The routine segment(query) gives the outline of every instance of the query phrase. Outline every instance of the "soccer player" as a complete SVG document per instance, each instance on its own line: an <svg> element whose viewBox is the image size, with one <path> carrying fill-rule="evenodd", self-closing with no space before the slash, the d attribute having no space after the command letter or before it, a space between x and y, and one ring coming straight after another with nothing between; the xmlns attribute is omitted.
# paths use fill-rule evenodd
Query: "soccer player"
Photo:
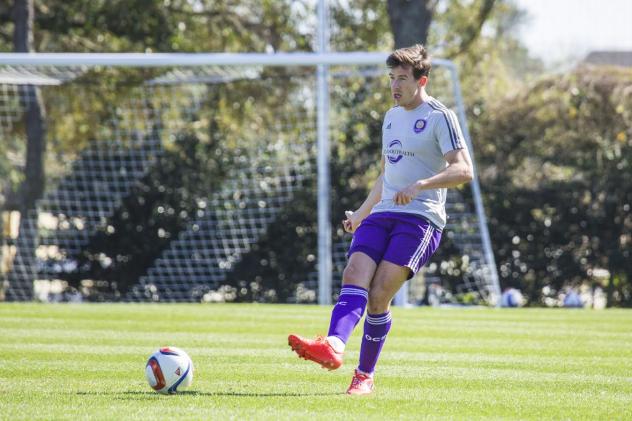
<svg viewBox="0 0 632 421"><path fill-rule="evenodd" d="M347 212L343 225L346 231L354 234L348 254L349 260L343 274L342 286L338 300L332 311L328 335L311 340L297 335L288 335L289 346L301 357L313 361L330 370L341 367L346 342L367 308L358 366L347 392L353 396L372 393L374 370L391 325L390 303L400 287L426 263L438 247L446 219L445 207L446 189L472 180L473 172L470 156L455 114L426 92L431 65L427 50L421 45L395 50L387 59L392 97L396 105L385 114L382 129L382 143L381 172L367 198L355 212Z"/></svg>

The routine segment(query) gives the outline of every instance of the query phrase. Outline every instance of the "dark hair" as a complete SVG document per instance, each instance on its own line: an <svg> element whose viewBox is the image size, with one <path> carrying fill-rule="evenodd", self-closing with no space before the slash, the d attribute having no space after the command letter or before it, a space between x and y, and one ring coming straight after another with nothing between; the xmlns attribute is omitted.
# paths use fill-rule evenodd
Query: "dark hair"
<svg viewBox="0 0 632 421"><path fill-rule="evenodd" d="M420 44L416 44L410 47L397 49L387 57L386 63L389 68L394 68L399 66L406 67L412 67L413 77L418 80L423 76L428 76L431 68L431 64L429 55L425 47Z"/></svg>

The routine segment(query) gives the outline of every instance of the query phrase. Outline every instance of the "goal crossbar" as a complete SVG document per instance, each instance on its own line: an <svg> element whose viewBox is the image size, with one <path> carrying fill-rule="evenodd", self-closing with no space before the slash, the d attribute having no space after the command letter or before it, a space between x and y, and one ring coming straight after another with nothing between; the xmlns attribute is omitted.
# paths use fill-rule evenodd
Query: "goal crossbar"
<svg viewBox="0 0 632 421"><path fill-rule="evenodd" d="M377 52L345 52L307 53L299 52L295 53L0 53L0 65L20 65L65 67L84 66L133 67L163 67L171 65L181 67L190 67L207 65L224 66L238 65L293 66L341 65L369 65L384 64L389 53ZM455 67L451 61L443 59L433 59L433 64L448 67Z"/></svg>

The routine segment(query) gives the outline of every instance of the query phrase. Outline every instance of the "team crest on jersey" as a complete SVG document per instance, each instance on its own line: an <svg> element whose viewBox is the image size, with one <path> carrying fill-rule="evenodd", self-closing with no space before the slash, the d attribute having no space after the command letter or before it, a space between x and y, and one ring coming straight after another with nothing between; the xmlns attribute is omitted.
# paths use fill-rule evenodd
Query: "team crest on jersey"
<svg viewBox="0 0 632 421"><path fill-rule="evenodd" d="M385 152L388 160L391 164L395 164L400 161L403 157L402 150L402 143L398 140L394 140L389 143L389 148Z"/></svg>
<svg viewBox="0 0 632 421"><path fill-rule="evenodd" d="M419 133L423 131L426 127L427 123L425 119L419 119L415 121L414 126L413 128L415 133Z"/></svg>

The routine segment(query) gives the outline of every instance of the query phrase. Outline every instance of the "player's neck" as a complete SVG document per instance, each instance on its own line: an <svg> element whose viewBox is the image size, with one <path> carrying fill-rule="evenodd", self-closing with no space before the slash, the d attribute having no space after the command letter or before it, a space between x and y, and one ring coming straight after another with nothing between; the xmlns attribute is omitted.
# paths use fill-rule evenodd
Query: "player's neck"
<svg viewBox="0 0 632 421"><path fill-rule="evenodd" d="M420 96L416 96L414 99L407 104L403 106L406 111L411 111L418 107L422 104L424 103L424 99Z"/></svg>
<svg viewBox="0 0 632 421"><path fill-rule="evenodd" d="M425 102L429 101L429 96L424 90L414 97L412 101L408 104L403 106L404 110L411 111L415 109Z"/></svg>

